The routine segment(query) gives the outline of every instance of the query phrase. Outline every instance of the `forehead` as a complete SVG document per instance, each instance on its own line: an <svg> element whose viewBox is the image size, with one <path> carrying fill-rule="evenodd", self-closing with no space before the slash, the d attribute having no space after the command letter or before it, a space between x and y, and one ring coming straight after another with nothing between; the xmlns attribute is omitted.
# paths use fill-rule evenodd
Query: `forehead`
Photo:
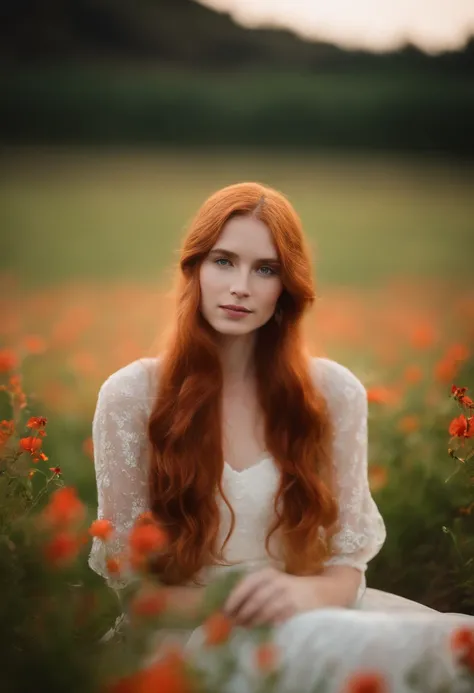
<svg viewBox="0 0 474 693"><path fill-rule="evenodd" d="M270 231L266 224L262 221L253 217L247 216L237 216L228 220L223 227L218 239L212 249L219 248L228 250L241 256L263 258L271 258L278 259L278 254Z"/></svg>

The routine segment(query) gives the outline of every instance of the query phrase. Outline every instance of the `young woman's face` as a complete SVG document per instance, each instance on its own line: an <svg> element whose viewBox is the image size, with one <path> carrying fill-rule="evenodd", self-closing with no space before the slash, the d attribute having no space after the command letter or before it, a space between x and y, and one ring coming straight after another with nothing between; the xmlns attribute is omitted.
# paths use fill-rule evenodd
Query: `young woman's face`
<svg viewBox="0 0 474 693"><path fill-rule="evenodd" d="M274 313L277 300L283 288L277 252L269 229L262 221L249 216L235 216L225 224L217 241L202 263L200 270L201 302L201 312L209 324L217 331L224 334L237 335L246 334L257 329L267 322ZM223 308L226 304L247 308L251 312L234 314Z"/></svg>

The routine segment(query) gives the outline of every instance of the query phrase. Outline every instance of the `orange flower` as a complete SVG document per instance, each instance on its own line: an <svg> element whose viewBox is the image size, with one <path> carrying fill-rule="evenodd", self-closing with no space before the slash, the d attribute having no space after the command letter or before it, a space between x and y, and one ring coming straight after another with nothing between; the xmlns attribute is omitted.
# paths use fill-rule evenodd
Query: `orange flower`
<svg viewBox="0 0 474 693"><path fill-rule="evenodd" d="M15 425L13 420L2 420L0 423L0 447L4 445L9 438L14 434L15 430Z"/></svg>
<svg viewBox="0 0 474 693"><path fill-rule="evenodd" d="M27 428L32 428L38 430L46 426L47 422L47 418L43 417L30 417L27 424L26 425Z"/></svg>
<svg viewBox="0 0 474 693"><path fill-rule="evenodd" d="M104 689L104 693L137 693L138 688L138 683L141 671L136 674L133 674L129 676L113 681L107 684Z"/></svg>
<svg viewBox="0 0 474 693"><path fill-rule="evenodd" d="M474 437L474 417L466 418L463 414L458 417L453 419L450 424L449 429L449 434L454 437L463 437L467 438Z"/></svg>
<svg viewBox="0 0 474 693"><path fill-rule="evenodd" d="M31 354L38 354L43 353L46 349L46 343L45 339L38 335L31 334L24 337L23 342L24 348Z"/></svg>
<svg viewBox="0 0 474 693"><path fill-rule="evenodd" d="M462 398L465 394L468 388L464 387L459 387L454 384L453 383L451 390L452 394L456 400L457 399Z"/></svg>
<svg viewBox="0 0 474 693"><path fill-rule="evenodd" d="M177 657L175 653L170 653L157 661L148 668L141 671L138 678L137 685L135 689L135 693L175 693L192 693L194 688L186 675L184 660Z"/></svg>
<svg viewBox="0 0 474 693"><path fill-rule="evenodd" d="M262 643L256 647L254 652L255 660L258 669L263 672L271 672L275 670L279 662L279 651L277 646L273 643Z"/></svg>
<svg viewBox="0 0 474 693"><path fill-rule="evenodd" d="M450 643L452 651L457 661L474 672L474 629L464 626L463 626L458 628L452 633Z"/></svg>
<svg viewBox="0 0 474 693"><path fill-rule="evenodd" d="M34 437L32 436L28 436L30 437L20 438L20 448L23 450L32 454L36 452L41 448L42 442L41 438Z"/></svg>
<svg viewBox="0 0 474 693"><path fill-rule="evenodd" d="M148 616L156 616L163 612L167 605L166 590L155 587L148 588L144 587L135 594L130 604L131 611L134 615L139 617Z"/></svg>
<svg viewBox="0 0 474 693"><path fill-rule="evenodd" d="M381 386L375 386L367 389L367 397L369 403L384 404L395 404L398 400L398 395L395 390L387 387Z"/></svg>
<svg viewBox="0 0 474 693"><path fill-rule="evenodd" d="M451 382L458 372L458 365L457 361L451 358L445 356L435 364L434 371L434 375L437 381L443 383L447 383Z"/></svg>
<svg viewBox="0 0 474 693"><path fill-rule="evenodd" d="M19 363L19 359L16 353L11 349L6 348L0 350L0 372L5 373L9 372L17 368Z"/></svg>
<svg viewBox="0 0 474 693"><path fill-rule="evenodd" d="M146 668L140 670L133 674L109 683L105 688L105 693L191 693L196 690L186 676L184 655L175 647L170 649L165 655Z"/></svg>
<svg viewBox="0 0 474 693"><path fill-rule="evenodd" d="M115 557L108 557L106 560L106 567L109 574L114 575L118 575L120 574L121 566L121 562L119 558Z"/></svg>
<svg viewBox="0 0 474 693"><path fill-rule="evenodd" d="M424 350L428 349L433 346L436 340L436 333L434 328L430 323L426 323L418 326L413 332L411 336L411 343L415 348L420 350Z"/></svg>
<svg viewBox="0 0 474 693"><path fill-rule="evenodd" d="M406 434L410 433L415 432L420 429L420 425L419 418L414 415L407 415L402 417L398 423L399 430Z"/></svg>
<svg viewBox="0 0 474 693"><path fill-rule="evenodd" d="M456 362L460 362L464 361L468 359L470 355L470 351L468 347L464 344L460 343L455 343L448 348L446 352L446 358L452 360Z"/></svg>
<svg viewBox="0 0 474 693"><path fill-rule="evenodd" d="M462 405L467 407L470 408L474 408L474 402L471 398L467 396L464 396L460 398L459 401Z"/></svg>
<svg viewBox="0 0 474 693"><path fill-rule="evenodd" d="M388 473L387 468L380 465L370 465L369 470L369 481L371 490L377 491L383 488L387 485L388 477Z"/></svg>
<svg viewBox="0 0 474 693"><path fill-rule="evenodd" d="M44 520L48 525L58 527L68 527L83 520L86 514L84 505L77 496L75 488L70 487L62 487L52 494L48 504L43 511L42 516Z"/></svg>
<svg viewBox="0 0 474 693"><path fill-rule="evenodd" d="M89 437L84 440L82 445L82 449L85 454L92 459L93 459L94 454L93 449L93 444L92 437Z"/></svg>
<svg viewBox="0 0 474 693"><path fill-rule="evenodd" d="M129 538L129 545L133 552L142 556L147 555L164 547L167 540L166 533L159 527L155 524L135 524L130 533Z"/></svg>
<svg viewBox="0 0 474 693"><path fill-rule="evenodd" d="M89 529L89 533L92 537L96 537L104 541L108 540L113 532L113 527L109 520L103 519L96 519L91 525Z"/></svg>
<svg viewBox="0 0 474 693"><path fill-rule="evenodd" d="M227 641L232 630L233 626L231 619L221 612L216 612L208 617L203 625L205 636L205 644L211 646L219 645Z"/></svg>
<svg viewBox="0 0 474 693"><path fill-rule="evenodd" d="M377 672L366 671L368 672L360 672L355 674L350 677L344 690L344 693L388 693L385 679Z"/></svg>
<svg viewBox="0 0 474 693"><path fill-rule="evenodd" d="M423 371L419 366L415 365L410 365L405 369L403 378L406 382L411 384L415 384L421 381L423 377Z"/></svg>
<svg viewBox="0 0 474 693"><path fill-rule="evenodd" d="M68 564L75 560L79 552L80 544L75 536L65 530L57 533L52 539L45 544L44 549L44 554L49 563L56 567Z"/></svg>

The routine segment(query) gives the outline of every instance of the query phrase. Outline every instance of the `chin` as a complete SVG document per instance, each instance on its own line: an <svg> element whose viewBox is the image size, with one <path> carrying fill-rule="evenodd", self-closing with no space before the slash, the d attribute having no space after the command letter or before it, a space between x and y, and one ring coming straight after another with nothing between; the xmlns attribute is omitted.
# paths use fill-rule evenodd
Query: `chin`
<svg viewBox="0 0 474 693"><path fill-rule="evenodd" d="M255 327L250 328L237 325L227 325L223 326L222 324L214 324L213 327L215 330L221 334L232 335L242 335L249 334L255 331Z"/></svg>
<svg viewBox="0 0 474 693"><path fill-rule="evenodd" d="M248 323L244 326L243 322L237 321L233 322L225 319L216 319L208 322L217 333L228 335L245 335L254 332L259 326L251 325Z"/></svg>

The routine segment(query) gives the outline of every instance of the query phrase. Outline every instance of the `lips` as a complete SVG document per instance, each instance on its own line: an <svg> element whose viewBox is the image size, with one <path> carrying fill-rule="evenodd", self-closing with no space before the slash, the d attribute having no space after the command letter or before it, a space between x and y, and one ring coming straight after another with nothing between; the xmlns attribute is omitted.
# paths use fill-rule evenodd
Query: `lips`
<svg viewBox="0 0 474 693"><path fill-rule="evenodd" d="M240 312L250 313L251 311L241 306L229 305L224 305L220 307Z"/></svg>

